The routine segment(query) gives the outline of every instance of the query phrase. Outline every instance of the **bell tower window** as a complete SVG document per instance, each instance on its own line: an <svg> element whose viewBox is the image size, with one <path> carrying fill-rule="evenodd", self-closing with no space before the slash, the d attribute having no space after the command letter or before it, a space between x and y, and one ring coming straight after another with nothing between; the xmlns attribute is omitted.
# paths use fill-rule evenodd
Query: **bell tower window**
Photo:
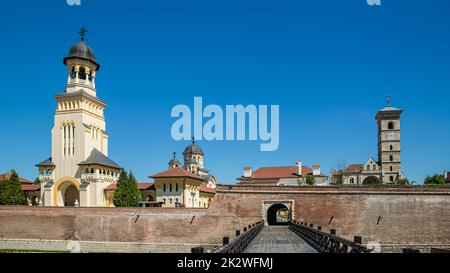
<svg viewBox="0 0 450 273"><path fill-rule="evenodd" d="M86 80L86 69L83 67L81 67L79 71L79 79L84 80Z"/></svg>
<svg viewBox="0 0 450 273"><path fill-rule="evenodd" d="M395 122L389 122L388 125L388 129L393 130L395 128L394 123Z"/></svg>

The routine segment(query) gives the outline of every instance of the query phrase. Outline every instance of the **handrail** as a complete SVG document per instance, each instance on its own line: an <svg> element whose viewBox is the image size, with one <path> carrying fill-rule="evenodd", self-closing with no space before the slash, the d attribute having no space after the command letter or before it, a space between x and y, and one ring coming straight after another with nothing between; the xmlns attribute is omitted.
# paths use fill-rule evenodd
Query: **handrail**
<svg viewBox="0 0 450 273"><path fill-rule="evenodd" d="M211 251L214 253L242 253L244 250L262 229L264 226L264 221L260 221L248 226L248 229L244 227L244 233L240 234L239 230L236 231L236 237L230 242L228 237L223 237L223 245L220 246Z"/></svg>
<svg viewBox="0 0 450 273"><path fill-rule="evenodd" d="M335 235L335 230L331 230L331 234L323 232L319 226L317 230L312 227L314 225L307 226L307 223L303 223L299 224L295 221L291 221L289 224L289 228L317 248L319 252L332 253L370 253L371 251L362 245L362 237L358 236L354 236L354 241L352 241L339 237Z"/></svg>

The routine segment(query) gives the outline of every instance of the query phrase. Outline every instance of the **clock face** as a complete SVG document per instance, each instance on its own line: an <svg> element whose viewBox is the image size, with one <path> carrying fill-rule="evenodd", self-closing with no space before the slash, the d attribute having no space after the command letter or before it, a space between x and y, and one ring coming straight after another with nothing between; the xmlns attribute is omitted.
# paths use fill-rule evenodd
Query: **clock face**
<svg viewBox="0 0 450 273"><path fill-rule="evenodd" d="M395 133L391 132L392 133L388 133L387 138L389 140L395 140Z"/></svg>

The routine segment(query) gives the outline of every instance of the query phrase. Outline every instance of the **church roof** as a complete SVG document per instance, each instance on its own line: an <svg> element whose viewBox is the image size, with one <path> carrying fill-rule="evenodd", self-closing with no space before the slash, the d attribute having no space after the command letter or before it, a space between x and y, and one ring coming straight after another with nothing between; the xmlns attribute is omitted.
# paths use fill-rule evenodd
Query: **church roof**
<svg viewBox="0 0 450 273"><path fill-rule="evenodd" d="M398 111L402 111L404 110L395 107L389 106L387 106L385 107L378 112L385 112Z"/></svg>
<svg viewBox="0 0 450 273"><path fill-rule="evenodd" d="M184 155L187 154L195 154L204 155L204 153L202 149L196 144L194 139L193 139L191 144L187 146L183 153Z"/></svg>
<svg viewBox="0 0 450 273"><path fill-rule="evenodd" d="M82 166L83 165L98 165L115 168L120 169L121 169L121 167L102 153L98 150L97 149L93 149L90 155L86 160L79 163L78 165Z"/></svg>
<svg viewBox="0 0 450 273"><path fill-rule="evenodd" d="M51 157L47 159L36 165L36 167L43 167L54 166L56 165L52 162L52 158Z"/></svg>
<svg viewBox="0 0 450 273"><path fill-rule="evenodd" d="M63 61L66 66L67 64L67 60L76 58L85 60L90 61L95 64L97 65L97 70L99 70L100 66L97 62L96 59L94 51L83 41L80 41L79 43L72 46L67 57L65 57Z"/></svg>
<svg viewBox="0 0 450 273"><path fill-rule="evenodd" d="M0 181L5 181L10 179L11 175L11 173L3 173L5 174L0 174ZM19 177L19 182L22 184L29 184L27 185L33 184L33 182L24 178Z"/></svg>
<svg viewBox="0 0 450 273"><path fill-rule="evenodd" d="M361 172L363 168L363 164L352 164L348 166L345 171L347 173L359 173Z"/></svg>
<svg viewBox="0 0 450 273"><path fill-rule="evenodd" d="M155 174L149 177L152 178L178 178L183 177L195 179L204 181L205 179L201 177L182 168L178 167L177 168L173 168L166 171Z"/></svg>

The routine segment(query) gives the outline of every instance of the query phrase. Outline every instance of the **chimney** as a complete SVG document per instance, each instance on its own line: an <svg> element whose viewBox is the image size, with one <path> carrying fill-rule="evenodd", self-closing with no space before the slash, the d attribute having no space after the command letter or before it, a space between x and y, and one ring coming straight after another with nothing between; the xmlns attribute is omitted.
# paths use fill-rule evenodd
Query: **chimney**
<svg viewBox="0 0 450 273"><path fill-rule="evenodd" d="M244 167L244 175L242 175L246 178L251 178L252 176L252 167Z"/></svg>
<svg viewBox="0 0 450 273"><path fill-rule="evenodd" d="M300 177L302 174L302 161L298 161L300 160L296 161L297 171L297 173Z"/></svg>
<svg viewBox="0 0 450 273"><path fill-rule="evenodd" d="M315 176L319 176L321 173L321 165L319 164L314 164L313 166L312 164L313 170L313 175Z"/></svg>

